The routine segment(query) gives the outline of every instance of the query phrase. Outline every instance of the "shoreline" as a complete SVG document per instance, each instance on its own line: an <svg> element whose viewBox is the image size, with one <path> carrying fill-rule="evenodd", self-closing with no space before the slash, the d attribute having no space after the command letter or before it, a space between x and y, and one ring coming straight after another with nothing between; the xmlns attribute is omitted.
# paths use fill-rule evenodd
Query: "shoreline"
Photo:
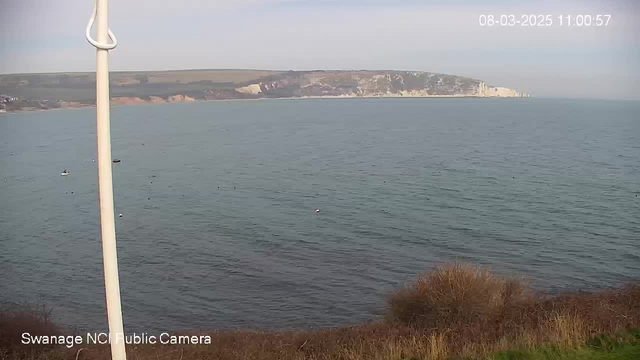
<svg viewBox="0 0 640 360"><path fill-rule="evenodd" d="M120 97L111 98L111 107L146 105L161 105L183 103L221 102L267 101L270 100L298 100L347 99L523 99L532 97L510 97L462 95L444 95L422 96L346 96L335 95L331 96L306 96L302 97L254 98L220 99L191 100L156 102L143 100L139 102L113 104L114 99L124 99ZM61 111L64 110L77 110L91 108L95 108L96 104L89 104L85 106L75 106L52 108L43 109L41 108L29 108L11 111L0 112L0 115L5 114L12 114L34 112ZM129 98L136 98L141 99L138 97L126 97Z"/></svg>

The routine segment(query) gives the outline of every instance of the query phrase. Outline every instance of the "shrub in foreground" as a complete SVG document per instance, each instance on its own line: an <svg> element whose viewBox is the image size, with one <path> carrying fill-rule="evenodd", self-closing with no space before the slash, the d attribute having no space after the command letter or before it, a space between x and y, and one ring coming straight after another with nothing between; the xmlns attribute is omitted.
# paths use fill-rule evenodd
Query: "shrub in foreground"
<svg viewBox="0 0 640 360"><path fill-rule="evenodd" d="M60 335L59 329L49 320L51 311L42 306L24 306L13 306L0 311L0 349L5 349L10 352L15 349L20 349L20 351L30 350L30 348L42 348L45 346L32 346L28 347L21 343L22 333L29 333L35 336L43 336Z"/></svg>
<svg viewBox="0 0 640 360"><path fill-rule="evenodd" d="M404 324L434 327L441 327L461 322L463 323L485 321L501 312L507 307L521 302L527 298L528 288L519 280L503 278L481 267L465 264L452 264L438 267L435 271L426 273L419 276L415 284L411 286L400 290L390 296L388 302L390 319Z"/></svg>

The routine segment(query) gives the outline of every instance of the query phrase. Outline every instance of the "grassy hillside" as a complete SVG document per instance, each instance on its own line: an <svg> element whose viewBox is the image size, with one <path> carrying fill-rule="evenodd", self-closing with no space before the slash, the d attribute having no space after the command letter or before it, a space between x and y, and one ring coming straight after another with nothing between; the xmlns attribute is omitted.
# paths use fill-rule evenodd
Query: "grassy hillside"
<svg viewBox="0 0 640 360"><path fill-rule="evenodd" d="M112 97L127 96L165 96L212 89L230 89L261 78L267 76L276 75L280 72L259 70L182 70L178 71L122 72L111 72L110 76ZM31 100L72 101L95 101L95 73L44 73L42 74L16 74L0 75L0 93Z"/></svg>

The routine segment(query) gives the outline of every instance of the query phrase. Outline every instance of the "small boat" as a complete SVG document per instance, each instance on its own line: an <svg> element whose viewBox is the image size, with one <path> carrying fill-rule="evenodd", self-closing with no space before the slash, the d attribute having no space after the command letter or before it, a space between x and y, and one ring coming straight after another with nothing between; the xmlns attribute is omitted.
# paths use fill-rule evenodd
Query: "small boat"
<svg viewBox="0 0 640 360"><path fill-rule="evenodd" d="M119 159L113 159L113 161L111 162L115 163L119 163L122 161Z"/></svg>
<svg viewBox="0 0 640 360"><path fill-rule="evenodd" d="M61 173L61 176L65 176L72 175L70 174L72 173L68 172L65 171Z"/></svg>

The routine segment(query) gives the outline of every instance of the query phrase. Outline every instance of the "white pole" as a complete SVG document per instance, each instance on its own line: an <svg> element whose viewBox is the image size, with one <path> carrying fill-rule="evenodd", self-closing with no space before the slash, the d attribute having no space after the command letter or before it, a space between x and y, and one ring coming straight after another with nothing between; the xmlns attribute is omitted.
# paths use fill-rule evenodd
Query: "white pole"
<svg viewBox="0 0 640 360"><path fill-rule="evenodd" d="M108 28L108 0L97 0L94 14L97 18L97 41L91 41L89 32L92 22L91 20L87 31L88 41L97 48L97 61L96 84L98 172L100 211L103 254L106 300L112 358L114 360L126 360L118 271L113 194L111 149L110 126L110 105L108 51L116 46L115 37L112 38L114 42L110 47L107 43L111 34Z"/></svg>

